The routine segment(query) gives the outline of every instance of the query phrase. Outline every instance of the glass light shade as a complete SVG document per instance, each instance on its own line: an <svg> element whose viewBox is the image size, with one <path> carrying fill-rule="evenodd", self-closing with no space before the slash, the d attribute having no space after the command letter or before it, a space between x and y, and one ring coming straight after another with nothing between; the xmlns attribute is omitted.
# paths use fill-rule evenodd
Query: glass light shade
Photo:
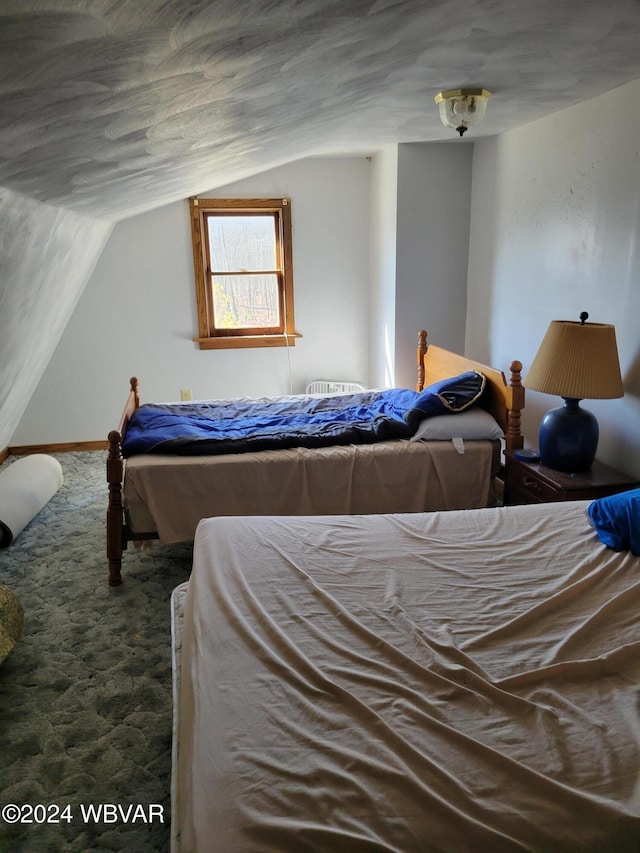
<svg viewBox="0 0 640 853"><path fill-rule="evenodd" d="M438 105L441 121L445 126L455 128L461 136L471 126L478 124L483 118L485 114L488 100L493 93L485 89L457 89L438 93L435 97L435 101Z"/></svg>

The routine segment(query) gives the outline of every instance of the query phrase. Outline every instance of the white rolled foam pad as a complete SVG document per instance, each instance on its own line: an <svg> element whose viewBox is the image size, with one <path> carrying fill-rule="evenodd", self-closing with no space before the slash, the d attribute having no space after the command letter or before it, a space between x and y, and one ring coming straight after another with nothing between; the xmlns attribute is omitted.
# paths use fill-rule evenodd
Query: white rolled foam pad
<svg viewBox="0 0 640 853"><path fill-rule="evenodd" d="M7 547L48 502L63 484L63 474L61 464L54 458L45 454L33 454L20 459L0 471L0 547Z"/></svg>

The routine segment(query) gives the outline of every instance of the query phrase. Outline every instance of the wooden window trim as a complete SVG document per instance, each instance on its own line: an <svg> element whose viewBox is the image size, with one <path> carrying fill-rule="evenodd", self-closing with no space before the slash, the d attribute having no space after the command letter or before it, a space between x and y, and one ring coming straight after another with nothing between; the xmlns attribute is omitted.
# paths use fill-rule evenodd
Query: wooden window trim
<svg viewBox="0 0 640 853"><path fill-rule="evenodd" d="M193 197L189 201L195 280L198 334L193 340L203 349L294 346L297 338L302 336L295 331L292 249L291 205L289 199L214 199ZM279 250L282 256L280 260L283 279L284 305L284 330L276 333L212 335L210 331L212 314L207 279L207 253L205 219L207 212L239 211L278 213L281 227Z"/></svg>

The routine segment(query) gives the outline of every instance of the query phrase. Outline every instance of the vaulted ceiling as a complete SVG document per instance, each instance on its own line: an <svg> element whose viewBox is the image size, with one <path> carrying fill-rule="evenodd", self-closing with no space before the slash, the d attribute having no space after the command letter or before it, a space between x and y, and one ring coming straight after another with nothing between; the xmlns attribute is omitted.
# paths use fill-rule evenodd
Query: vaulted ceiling
<svg viewBox="0 0 640 853"><path fill-rule="evenodd" d="M312 155L373 151L388 143L455 140L455 133L441 125L433 97L441 89L480 85L494 92L484 123L470 132L460 144L508 130L640 77L640 4L633 0L260 0L2 0L0 7L0 184L32 199L100 218L115 220L288 161Z"/></svg>

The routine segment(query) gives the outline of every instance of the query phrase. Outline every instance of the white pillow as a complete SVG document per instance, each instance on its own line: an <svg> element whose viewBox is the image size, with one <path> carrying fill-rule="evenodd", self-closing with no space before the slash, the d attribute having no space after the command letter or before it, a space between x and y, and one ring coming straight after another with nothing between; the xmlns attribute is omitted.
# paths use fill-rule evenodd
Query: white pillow
<svg viewBox="0 0 640 853"><path fill-rule="evenodd" d="M415 434L411 437L410 441L427 440L450 440L457 437L468 440L491 439L499 439L504 437L504 433L494 418L485 410L479 407L475 407L458 413L438 415L424 418Z"/></svg>

